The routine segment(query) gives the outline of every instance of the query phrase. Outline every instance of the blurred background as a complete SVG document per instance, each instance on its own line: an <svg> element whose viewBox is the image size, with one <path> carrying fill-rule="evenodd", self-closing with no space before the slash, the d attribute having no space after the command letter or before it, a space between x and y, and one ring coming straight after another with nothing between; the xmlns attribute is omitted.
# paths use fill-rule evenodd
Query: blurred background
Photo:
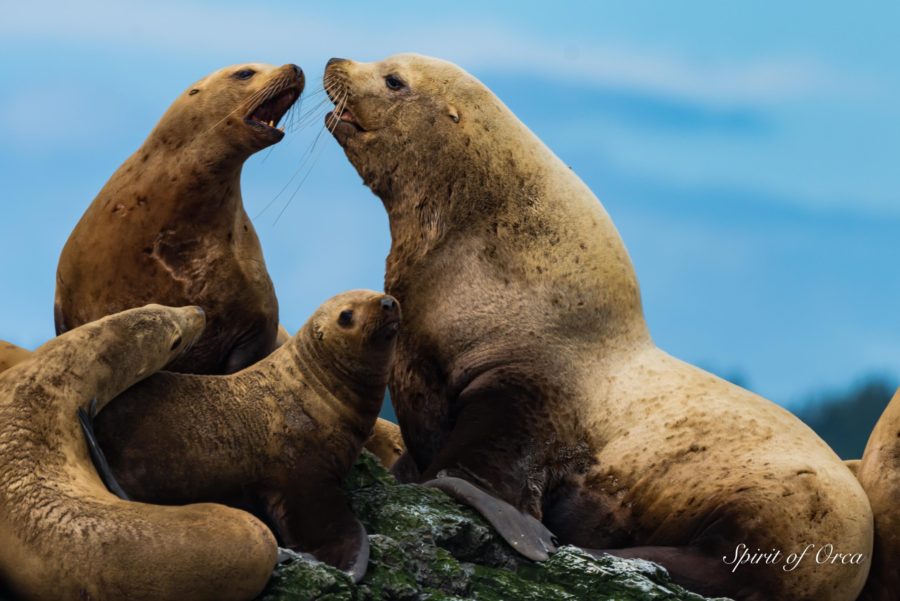
<svg viewBox="0 0 900 601"><path fill-rule="evenodd" d="M53 335L52 307L56 261L70 230L109 176L141 143L170 103L192 82L225 65L247 61L301 64L307 75L307 98L296 114L319 113L270 151L260 152L244 166L243 202L255 223L280 301L282 322L295 331L324 299L349 288L381 288L389 238L385 212L322 127L321 73L330 56L376 61L393 53L413 51L449 59L475 74L589 184L613 217L635 262L651 331L661 348L758 392L802 416L844 456L857 456L900 377L900 68L899 3L884 1L852 6L837 2L555 2L455 2L424 11L422 3L152 2L82 0L78 3L2 2L0 26L0 337L32 349Z"/></svg>

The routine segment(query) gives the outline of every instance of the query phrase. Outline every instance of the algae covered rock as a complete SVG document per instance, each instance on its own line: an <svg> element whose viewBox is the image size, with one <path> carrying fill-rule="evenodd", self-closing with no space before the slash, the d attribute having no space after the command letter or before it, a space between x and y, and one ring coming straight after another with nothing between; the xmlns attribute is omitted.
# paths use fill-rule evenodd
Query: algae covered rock
<svg viewBox="0 0 900 601"><path fill-rule="evenodd" d="M648 561L619 559L609 556L595 558L574 547L563 547L546 562L534 563L518 556L477 513L459 504L440 491L415 485L399 485L373 457L365 451L344 483L354 510L370 534L371 553L368 571L362 582L355 586L343 573L323 564L298 558L278 566L260 601L363 601L376 600L443 601L472 599L485 601L614 600L679 600L702 601L703 597L693 594L672 583L664 569Z"/></svg>

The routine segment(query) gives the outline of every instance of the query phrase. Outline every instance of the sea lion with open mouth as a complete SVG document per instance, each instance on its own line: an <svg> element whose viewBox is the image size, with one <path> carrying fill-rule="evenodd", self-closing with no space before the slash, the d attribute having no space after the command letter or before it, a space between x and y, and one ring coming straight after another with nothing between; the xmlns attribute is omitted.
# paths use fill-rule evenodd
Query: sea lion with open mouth
<svg viewBox="0 0 900 601"><path fill-rule="evenodd" d="M192 85L173 103L141 147L113 175L79 221L61 253L57 274L55 317L57 334L115 312L152 302L175 306L194 304L205 308L209 325L195 346L169 366L169 370L193 373L231 373L257 361L275 349L278 324L278 305L255 230L244 210L241 193L241 167L252 154L281 140L285 132L276 125L303 92L304 75L297 65L242 64L221 69Z"/></svg>
<svg viewBox="0 0 900 601"><path fill-rule="evenodd" d="M129 386L153 373L190 346L203 330L204 316L197 307L172 308L153 305L116 314L75 329L41 346L30 358L0 374L0 579L16 594L28 600L174 600L245 601L261 593L277 560L276 540L264 524L246 512L214 504L196 504L176 508L123 501L108 491L92 465L77 413L99 409Z"/></svg>
<svg viewBox="0 0 900 601"><path fill-rule="evenodd" d="M853 600L865 582L872 546L872 514L863 489L831 449L797 418L775 404L664 353L653 344L643 317L639 288L629 256L609 216L587 186L478 80L451 63L416 55L398 55L373 64L330 59L323 82L336 107L325 122L368 187L380 197L388 213L392 241L386 267L385 289L402 303L405 317L389 386L405 443L422 479L478 509L518 551L534 559L545 559L559 541L661 563L678 582L702 593L743 599ZM805 561L789 572L780 564L729 564L739 547L800 554L809 543L834 546L850 562Z"/></svg>
<svg viewBox="0 0 900 601"><path fill-rule="evenodd" d="M96 418L96 437L112 469L107 480L116 481L128 495L140 501L168 503L247 500L258 505L285 547L309 553L361 580L367 567L369 546L365 530L350 509L340 486L374 427L384 396L400 320L400 307L392 297L370 291L348 291L325 302L294 337L262 361L238 373L226 376L203 376L162 372L123 393Z"/></svg>

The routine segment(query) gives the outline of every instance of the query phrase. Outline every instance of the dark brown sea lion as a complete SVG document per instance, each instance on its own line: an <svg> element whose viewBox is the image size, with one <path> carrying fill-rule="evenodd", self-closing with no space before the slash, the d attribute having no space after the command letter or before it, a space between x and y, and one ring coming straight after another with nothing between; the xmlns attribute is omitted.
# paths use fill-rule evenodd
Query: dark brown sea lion
<svg viewBox="0 0 900 601"><path fill-rule="evenodd" d="M256 233L243 207L240 184L242 165L252 154L281 140L285 134L275 126L303 91L304 79L301 69L293 64L276 67L256 63L226 67L193 84L174 102L141 147L113 175L79 221L61 253L57 275L55 315L57 334L111 313L152 302L175 306L194 304L205 308L209 324L197 345L168 368L173 371L196 373L231 373L257 361L274 350L278 325L278 305Z"/></svg>
<svg viewBox="0 0 900 601"><path fill-rule="evenodd" d="M0 340L0 373L25 360L31 356L31 352L14 344Z"/></svg>
<svg viewBox="0 0 900 601"><path fill-rule="evenodd" d="M283 545L312 555L350 573L357 580L364 575L368 557L368 540L364 529L350 510L340 485L372 430L383 401L401 312L394 298L372 291L351 291L324 302L295 337L257 364L231 376L202 376L162 372L129 389L96 418L96 435L119 484L131 497L141 501L168 503L249 500L259 503Z"/></svg>
<svg viewBox="0 0 900 601"><path fill-rule="evenodd" d="M27 360L0 374L0 579L24 599L69 600L248 600L262 592L277 558L276 541L265 525L246 512L212 504L167 507L122 501L108 492L92 465L75 412L91 407L100 408L127 387L155 372L190 345L201 333L205 319L196 306L177 309L152 305L119 313L73 330L43 345Z"/></svg>
<svg viewBox="0 0 900 601"><path fill-rule="evenodd" d="M900 595L900 518L900 390L898 390L878 421L870 437L857 470L858 479L868 495L874 515L875 525L874 552L870 576L860 597L860 601L896 601Z"/></svg>
<svg viewBox="0 0 900 601"><path fill-rule="evenodd" d="M405 321L389 386L405 442L422 479L468 503L485 515L511 544L528 557L542 559L555 548L551 530L562 542L658 561L680 582L702 593L745 599L853 600L865 582L872 545L872 515L864 491L830 448L799 420L775 404L664 353L653 344L643 318L639 288L628 254L611 220L590 190L479 81L451 63L414 55L400 55L372 64L332 58L326 70L324 86L337 105L325 121L366 184L380 197L389 215L392 244L386 267L386 290L403 304ZM830 544L852 562L820 563L808 556L792 571L783 570L786 556ZM751 553L779 549L782 562L732 565L745 544Z"/></svg>

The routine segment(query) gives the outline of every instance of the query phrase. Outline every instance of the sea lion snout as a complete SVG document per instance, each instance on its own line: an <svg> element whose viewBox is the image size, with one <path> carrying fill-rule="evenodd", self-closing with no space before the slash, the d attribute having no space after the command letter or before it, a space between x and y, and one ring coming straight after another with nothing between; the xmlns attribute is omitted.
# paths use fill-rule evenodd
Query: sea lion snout
<svg viewBox="0 0 900 601"><path fill-rule="evenodd" d="M382 309L388 312L396 312L398 305L397 301L392 297L388 295L385 295L380 302Z"/></svg>

